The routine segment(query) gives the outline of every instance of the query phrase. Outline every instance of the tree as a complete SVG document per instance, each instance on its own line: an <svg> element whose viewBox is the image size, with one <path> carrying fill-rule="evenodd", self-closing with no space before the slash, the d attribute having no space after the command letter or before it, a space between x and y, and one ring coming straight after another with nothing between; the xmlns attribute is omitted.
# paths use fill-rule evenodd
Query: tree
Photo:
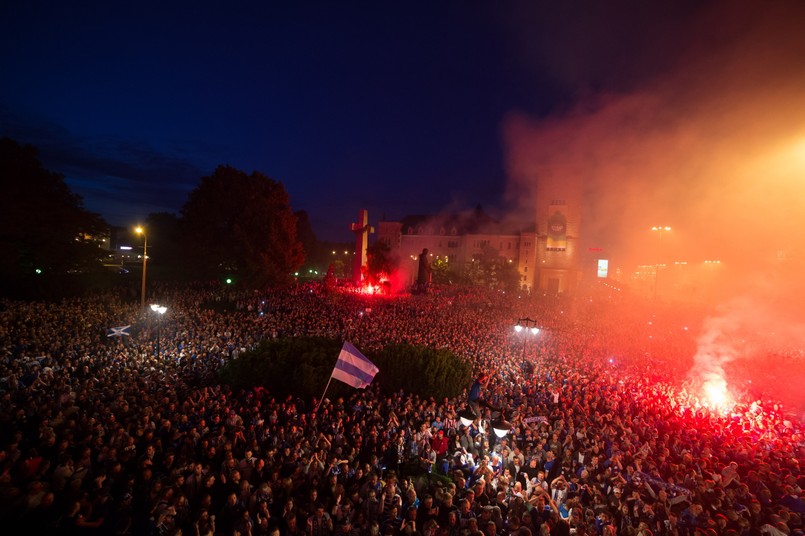
<svg viewBox="0 0 805 536"><path fill-rule="evenodd" d="M188 200L182 209L181 227L189 257L193 259L202 275L217 276L224 272L236 273L246 283L257 286L285 282L304 260L302 245L297 239L296 217L291 210L289 197L283 185L258 172L248 174L229 166L219 166L211 176L202 178L200 183L189 195Z"/></svg>
<svg viewBox="0 0 805 536"><path fill-rule="evenodd" d="M42 273L55 275L89 271L101 268L100 238L108 232L108 226L99 215L86 210L80 197L70 191L62 175L49 171L43 167L33 146L22 146L14 140L3 138L0 142L0 247L3 253L0 257L0 271L4 277L30 276L37 270Z"/></svg>
<svg viewBox="0 0 805 536"><path fill-rule="evenodd" d="M317 249L317 240L310 221L309 216L306 211L302 210L294 212L297 222L297 238L302 246L305 258L309 262L314 253Z"/></svg>
<svg viewBox="0 0 805 536"><path fill-rule="evenodd" d="M396 266L391 254L391 248L387 242L380 240L367 247L367 267L369 278L372 283L377 283L380 275L383 274L388 277L392 272L396 270Z"/></svg>
<svg viewBox="0 0 805 536"><path fill-rule="evenodd" d="M149 236L148 251L149 277L153 277L151 270L155 268L157 274L164 276L168 275L173 278L180 274L186 276L193 271L187 269L185 258L182 252L182 238L180 234L180 220L175 214L165 212L149 214L144 222Z"/></svg>
<svg viewBox="0 0 805 536"><path fill-rule="evenodd" d="M456 273L454 273L453 267L448 261L446 257L437 257L432 264L432 278L434 284L444 285L459 282L460 279Z"/></svg>
<svg viewBox="0 0 805 536"><path fill-rule="evenodd" d="M515 291L519 289L519 273L514 265L505 258L499 255L497 250L485 244L480 255L475 256L465 269L465 273L471 284L509 291Z"/></svg>

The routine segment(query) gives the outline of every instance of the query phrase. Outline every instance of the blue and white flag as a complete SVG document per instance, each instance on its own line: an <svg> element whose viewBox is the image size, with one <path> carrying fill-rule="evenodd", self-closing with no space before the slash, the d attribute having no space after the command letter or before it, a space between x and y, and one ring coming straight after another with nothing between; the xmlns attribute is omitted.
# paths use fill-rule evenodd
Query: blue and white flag
<svg viewBox="0 0 805 536"><path fill-rule="evenodd" d="M379 372L379 368L364 356L353 345L348 342L344 343L331 377L356 388L364 388L371 383L375 375Z"/></svg>
<svg viewBox="0 0 805 536"><path fill-rule="evenodd" d="M113 337L130 336L127 330L129 329L131 325L124 325L126 326L113 327L108 329L107 337Z"/></svg>

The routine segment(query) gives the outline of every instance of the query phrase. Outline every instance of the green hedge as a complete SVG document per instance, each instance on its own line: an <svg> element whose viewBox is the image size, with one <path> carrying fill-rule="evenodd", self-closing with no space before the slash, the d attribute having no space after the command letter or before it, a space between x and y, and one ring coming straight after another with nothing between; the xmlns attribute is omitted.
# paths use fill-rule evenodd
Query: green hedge
<svg viewBox="0 0 805 536"><path fill-rule="evenodd" d="M236 389L263 386L276 396L283 397L288 395L308 397L321 395L332 371L342 346L341 341L323 338L312 337L308 338L287 338L263 342L254 351L246 352L224 366L220 374L220 380ZM471 383L472 372L471 365L447 350L436 350L421 346L403 345L391 345L376 353L364 352L380 369L374 381L386 393L402 390L419 395L439 398L456 396ZM337 381L332 381L328 392L327 397L342 396L352 393L354 389Z"/></svg>

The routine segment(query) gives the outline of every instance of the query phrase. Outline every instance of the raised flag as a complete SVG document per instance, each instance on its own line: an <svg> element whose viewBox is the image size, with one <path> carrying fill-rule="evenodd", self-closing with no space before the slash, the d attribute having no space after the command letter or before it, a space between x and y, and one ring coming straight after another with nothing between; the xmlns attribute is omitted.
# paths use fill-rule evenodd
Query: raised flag
<svg viewBox="0 0 805 536"><path fill-rule="evenodd" d="M370 384L379 370L379 368L364 356L349 342L344 343L331 377L336 379L356 388L364 388Z"/></svg>
<svg viewBox="0 0 805 536"><path fill-rule="evenodd" d="M127 330L129 329L131 325L124 325L126 326L113 327L108 329L107 337L113 337L130 336Z"/></svg>

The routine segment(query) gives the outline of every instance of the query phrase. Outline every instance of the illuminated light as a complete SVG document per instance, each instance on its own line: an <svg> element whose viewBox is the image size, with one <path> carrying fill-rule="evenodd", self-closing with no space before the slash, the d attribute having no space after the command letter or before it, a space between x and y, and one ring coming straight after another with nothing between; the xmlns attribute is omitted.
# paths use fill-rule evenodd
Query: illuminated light
<svg viewBox="0 0 805 536"><path fill-rule="evenodd" d="M297 276L298 278L299 272L294 272L294 276Z"/></svg>
<svg viewBox="0 0 805 536"><path fill-rule="evenodd" d="M42 269L38 268L36 268L35 271L36 274L40 274L42 273Z"/></svg>
<svg viewBox="0 0 805 536"><path fill-rule="evenodd" d="M119 249L121 250L125 250L127 251L132 249L132 247L130 246L120 246Z"/></svg>
<svg viewBox="0 0 805 536"><path fill-rule="evenodd" d="M514 327L515 331L519 333L523 328L524 327L518 324Z"/></svg>
<svg viewBox="0 0 805 536"><path fill-rule="evenodd" d="M717 376L705 382L703 388L706 399L706 403L710 408L725 411L732 405L724 378Z"/></svg>
<svg viewBox="0 0 805 536"><path fill-rule="evenodd" d="M531 333L534 335L538 334L539 332L539 328L536 327L532 327L531 329Z"/></svg>
<svg viewBox="0 0 805 536"><path fill-rule="evenodd" d="M508 434L512 427L510 423L506 421L501 418L501 419L492 422L492 426L494 434L499 438L503 438Z"/></svg>
<svg viewBox="0 0 805 536"><path fill-rule="evenodd" d="M230 278L226 278L226 281L225 279L226 284L232 284L233 280Z"/></svg>
<svg viewBox="0 0 805 536"><path fill-rule="evenodd" d="M474 413L468 408L467 408L458 413L459 420L464 426L468 426L473 423L476 417Z"/></svg>

